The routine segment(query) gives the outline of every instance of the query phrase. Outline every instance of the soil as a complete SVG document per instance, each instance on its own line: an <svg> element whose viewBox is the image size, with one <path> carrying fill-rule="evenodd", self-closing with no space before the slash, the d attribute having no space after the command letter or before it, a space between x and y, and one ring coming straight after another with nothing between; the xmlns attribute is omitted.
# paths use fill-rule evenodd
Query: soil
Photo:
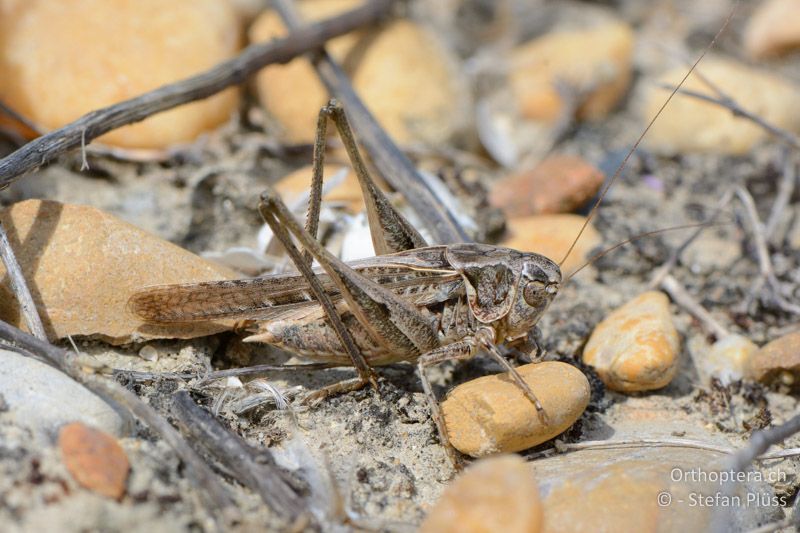
<svg viewBox="0 0 800 533"><path fill-rule="evenodd" d="M192 380L117 378L168 418L171 396L178 388L189 388L197 402L215 411L223 423L255 447L271 449L278 461L305 478L320 513L331 524L345 519L334 503L340 499L351 522L392 530L417 526L452 476L412 365L399 365L382 370L380 391L366 390L337 396L310 410L279 410L269 401L247 411L236 412L255 389L230 380L199 387ZM279 150L249 101L238 118L195 144L189 152L165 163L138 163L91 157L91 171L80 172L80 154L73 154L15 184L0 199L4 205L35 197L96 206L195 252L223 252L233 246L256 247L260 219L254 207L263 186L311 160L309 147ZM12 530L35 531L57 522L66 530L154 531L205 530L210 521L185 470L169 447L140 424L121 441L133 465L127 496L119 503L79 490L59 461L57 448L33 445L24 430L6 421L0 424L0 522ZM592 404L573 428L559 438L563 442L664 435L688 435L717 444L741 447L754 429L785 421L800 408L796 396L749 382L721 386L706 382L690 355L710 346L711 340L686 311L673 304L673 313L684 345L679 376L665 389L641 395L626 396L605 391L597 379ZM686 154L664 159L641 149L632 159L593 220L608 246L650 230L702 221L728 187L743 184L754 196L762 219L768 217L775 196L782 147L768 142L743 157ZM646 289L650 274L667 259L686 233L672 232L642 239L605 256L566 285L540 324L546 357L579 364L582 348L593 328L609 311ZM800 326L799 319L759 299L746 309L740 307L759 271L750 234L740 222L708 229L701 240L690 247L672 274L723 324L760 345ZM77 348L112 368L150 372L197 371L251 364L297 362L269 346L244 346L233 333L193 340L149 342L159 351L156 362L139 357L140 345L114 347L89 339L78 339ZM635 88L617 112L601 121L573 126L558 146L558 151L579 154L611 175L642 130ZM677 5L673 40L687 42L696 53L718 29L729 10L728 2L716 2L701 14L691 2L660 2ZM798 198L796 193L781 229L788 236L772 252L779 278L797 288L798 253ZM349 369L312 372L276 372L260 378L290 395L298 390L312 390L354 374ZM246 521L242 528L285 527L254 494L222 474ZM439 397L456 384L500 369L492 361L479 357L466 363L446 364L434 373ZM611 2L620 15L635 25L643 43L659 42L666 29L654 27L637 2ZM740 18L722 40L720 54L730 51L744 21ZM794 474L774 490L792 498L800 485L800 479ZM800 71L800 57L776 65L789 76ZM532 456L554 445L547 442L526 454ZM796 473L796 463L787 462L779 467ZM636 65L640 78L651 68ZM797 435L784 445L800 446ZM486 184L499 173L485 175Z"/></svg>

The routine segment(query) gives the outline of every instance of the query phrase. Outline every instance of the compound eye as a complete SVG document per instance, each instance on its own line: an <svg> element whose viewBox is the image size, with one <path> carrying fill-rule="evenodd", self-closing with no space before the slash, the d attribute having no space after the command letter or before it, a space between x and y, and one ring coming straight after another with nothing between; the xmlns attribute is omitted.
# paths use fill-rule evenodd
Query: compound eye
<svg viewBox="0 0 800 533"><path fill-rule="evenodd" d="M533 306L537 306L545 299L546 283L538 280L529 280L526 284L523 290L523 296L527 304Z"/></svg>

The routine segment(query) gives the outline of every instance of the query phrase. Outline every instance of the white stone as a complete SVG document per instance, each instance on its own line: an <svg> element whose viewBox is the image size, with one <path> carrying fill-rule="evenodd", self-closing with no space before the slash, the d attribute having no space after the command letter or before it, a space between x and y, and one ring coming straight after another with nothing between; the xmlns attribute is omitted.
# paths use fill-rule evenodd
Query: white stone
<svg viewBox="0 0 800 533"><path fill-rule="evenodd" d="M747 338L739 335L728 335L714 343L709 351L705 363L705 369L709 376L718 378L723 385L727 385L744 377L749 359L758 350L758 346Z"/></svg>
<svg viewBox="0 0 800 533"><path fill-rule="evenodd" d="M123 430L123 420L117 412L100 398L81 385L57 370L37 360L6 350L0 350L0 391L9 409L2 416L30 429L37 438L50 441L56 437L58 429L68 422L79 421L116 436L120 436Z"/></svg>

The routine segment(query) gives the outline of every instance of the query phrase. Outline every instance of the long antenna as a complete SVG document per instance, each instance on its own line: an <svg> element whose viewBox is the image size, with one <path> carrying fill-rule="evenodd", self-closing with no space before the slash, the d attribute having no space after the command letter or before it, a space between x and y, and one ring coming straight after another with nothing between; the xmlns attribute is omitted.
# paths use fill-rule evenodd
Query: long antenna
<svg viewBox="0 0 800 533"><path fill-rule="evenodd" d="M680 230L703 227L723 226L729 224L729 222L721 222L707 221L705 222L681 225L651 231L634 236L616 244L613 246L594 255L577 269L571 272L562 285L563 286L570 282L572 278L582 270L607 254L625 245L641 239L647 238L664 233Z"/></svg>
<svg viewBox="0 0 800 533"><path fill-rule="evenodd" d="M564 256L558 264L561 267L574 249L578 241L593 218L597 210L605 198L608 192L614 184L626 166L629 160L637 149L644 138L666 107L682 87L686 81L726 29L732 19L739 4L739 0L737 1L721 27L714 37L681 80L679 84L672 90L653 118L649 122L645 129L630 149L612 177L604 187L598 199L593 206L576 237L572 243Z"/></svg>

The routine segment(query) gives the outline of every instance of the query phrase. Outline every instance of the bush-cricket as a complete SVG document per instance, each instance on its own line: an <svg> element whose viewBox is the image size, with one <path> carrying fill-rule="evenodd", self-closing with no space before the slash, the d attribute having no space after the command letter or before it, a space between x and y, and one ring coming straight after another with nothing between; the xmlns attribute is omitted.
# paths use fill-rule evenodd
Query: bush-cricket
<svg viewBox="0 0 800 533"><path fill-rule="evenodd" d="M270 190L261 195L259 211L300 272L249 279L149 287L132 296L128 307L145 322L162 324L231 318L252 321L256 331L245 340L269 343L311 360L355 366L359 377L334 384L306 397L308 402L377 382L372 367L402 361L415 362L441 440L451 459L455 461L436 398L425 372L426 367L448 360L468 359L483 350L504 367L532 404L544 423L548 417L535 394L496 347L501 344L529 353L536 348L532 331L560 289L562 278L560 264L542 255L482 244L468 243L429 246L419 233L393 206L369 176L342 107L332 101L319 112L310 199L305 228L298 223L278 195ZM316 239L322 192L322 164L328 119L336 124L362 189L376 257L345 263L326 250ZM604 189L589 219L646 133L648 126ZM312 269L313 258L322 268ZM303 252L294 244L292 236L299 242Z"/></svg>

